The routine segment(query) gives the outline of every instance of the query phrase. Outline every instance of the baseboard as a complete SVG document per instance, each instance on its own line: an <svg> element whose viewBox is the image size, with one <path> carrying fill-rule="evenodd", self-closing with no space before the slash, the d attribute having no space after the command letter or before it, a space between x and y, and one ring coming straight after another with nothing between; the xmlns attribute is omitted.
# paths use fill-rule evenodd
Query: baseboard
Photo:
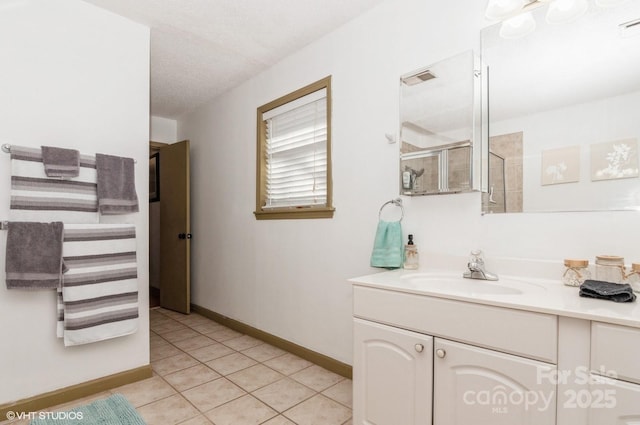
<svg viewBox="0 0 640 425"><path fill-rule="evenodd" d="M152 370L150 365L140 367L71 386L49 392L0 406L0 421L6 418L7 412L11 411L17 413L26 412L35 412L50 407L69 402L124 385L152 377Z"/></svg>
<svg viewBox="0 0 640 425"><path fill-rule="evenodd" d="M195 304L191 304L191 311L199 314L217 322L234 330L261 340L272 345L287 351L344 377L352 379L352 366L289 341L220 314Z"/></svg>

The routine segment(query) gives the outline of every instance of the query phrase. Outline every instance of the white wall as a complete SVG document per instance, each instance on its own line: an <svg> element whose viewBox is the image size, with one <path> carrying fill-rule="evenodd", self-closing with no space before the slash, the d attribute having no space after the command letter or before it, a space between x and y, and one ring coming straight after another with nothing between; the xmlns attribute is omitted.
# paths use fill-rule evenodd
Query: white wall
<svg viewBox="0 0 640 425"><path fill-rule="evenodd" d="M46 144L75 148L85 153L104 153L137 158L136 181L141 213L126 217L137 226L140 317L140 329L136 334L98 343L66 348L56 336L56 308L54 291L6 291L4 276L0 279L0 396L0 404L21 399L149 364L148 297L148 211L146 199L149 128L149 29L145 27L77 0L33 0L0 7L0 56L2 60L0 86L0 142L35 147ZM0 154L0 219L6 219L9 213L10 165L9 155ZM0 269L4 270L6 232L0 232Z"/></svg>
<svg viewBox="0 0 640 425"><path fill-rule="evenodd" d="M193 302L345 362L351 363L351 288L345 279L374 271L368 265L380 205L398 194L398 144L388 144L384 133L398 134L398 83L400 75L472 48L477 44L483 4L474 0L465 0L465 5L417 0L388 1L203 107L178 120L178 136L192 140L192 224L193 228L192 291ZM333 169L335 218L324 220L256 221L252 213L255 207L255 127L256 107L328 75L332 75L333 117Z"/></svg>
<svg viewBox="0 0 640 425"><path fill-rule="evenodd" d="M173 143L177 141L177 120L154 116L150 116L150 140L155 142L164 143Z"/></svg>
<svg viewBox="0 0 640 425"><path fill-rule="evenodd" d="M379 270L368 266L380 205L398 195L398 144L387 144L385 133L398 134L398 76L478 46L485 2L474 0L450 2L427 2L420 0L390 0L178 121L178 136L192 142L192 223L193 227L192 292L193 302L342 361L352 363L351 287L345 279ZM636 213L528 214L481 216L480 193L407 198L403 230L415 235L424 268L443 266L442 257L454 256L453 266L462 272L470 248L483 248L490 265L498 264L498 259L514 257L561 262L563 257L588 257L607 252L640 259L635 246L640 230ZM256 221L252 213L255 207L255 127L256 107L330 74L333 78L333 169L335 218L324 220Z"/></svg>
<svg viewBox="0 0 640 425"><path fill-rule="evenodd" d="M591 182L591 145L606 142L628 139L640 140L640 122L637 118L637 106L640 102L640 92L634 92L629 94L607 98L596 101L531 114L493 123L491 127L492 136L523 131L524 166L523 170L524 210L529 212L559 210L567 211L586 210L604 210L612 208L624 209L630 205L640 206L640 180L634 178ZM580 146L580 182L545 186L541 185L542 168L541 155L543 151L561 147Z"/></svg>

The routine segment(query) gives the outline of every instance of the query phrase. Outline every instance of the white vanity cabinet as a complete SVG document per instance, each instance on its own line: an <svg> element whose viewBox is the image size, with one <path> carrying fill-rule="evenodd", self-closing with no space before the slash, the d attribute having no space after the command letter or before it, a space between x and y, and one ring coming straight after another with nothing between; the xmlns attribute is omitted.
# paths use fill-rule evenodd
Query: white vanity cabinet
<svg viewBox="0 0 640 425"><path fill-rule="evenodd" d="M470 425L516 424L521 425L555 425L556 406L555 384L544 378L556 371L557 345L557 321L555 316L511 310L503 308L354 286L354 424L363 425ZM530 358L524 358L524 353L530 353Z"/></svg>
<svg viewBox="0 0 640 425"><path fill-rule="evenodd" d="M577 290L554 281L536 280L525 282L515 278L504 278L501 283L471 282L455 274L437 271L429 273L398 270L351 279L353 286L353 308L355 339L353 371L354 399L354 424L363 425L640 425L640 302L621 304L579 297Z"/></svg>
<svg viewBox="0 0 640 425"><path fill-rule="evenodd" d="M553 376L556 366L537 361L437 338L434 344L434 425L464 425L473 424L510 425L515 424L555 425L556 413L556 398L555 385L545 377Z"/></svg>
<svg viewBox="0 0 640 425"><path fill-rule="evenodd" d="M598 322L591 322L591 369L592 373L588 392L583 391L575 396L575 403L580 407L586 406L589 410L589 425L611 424L620 425L640 425L640 349L640 329Z"/></svg>
<svg viewBox="0 0 640 425"><path fill-rule="evenodd" d="M430 425L432 416L432 384L433 338L429 336L362 320L354 319L354 354L358 367L354 367L353 378L355 399L354 404L359 407L354 410L354 423L373 425Z"/></svg>
<svg viewBox="0 0 640 425"><path fill-rule="evenodd" d="M623 381L596 376L592 376L593 381L588 392L578 392L574 402L577 408L584 407L588 408L589 425L636 425L640 424L640 385L627 383Z"/></svg>

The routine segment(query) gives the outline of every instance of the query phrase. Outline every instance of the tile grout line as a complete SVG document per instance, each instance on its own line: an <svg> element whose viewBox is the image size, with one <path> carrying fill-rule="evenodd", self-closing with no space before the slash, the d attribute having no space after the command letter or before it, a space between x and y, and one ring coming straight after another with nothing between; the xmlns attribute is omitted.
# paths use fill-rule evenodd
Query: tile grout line
<svg viewBox="0 0 640 425"><path fill-rule="evenodd" d="M216 409L220 407L230 403L238 399L247 395L251 396L259 402L264 404L277 413L276 415L272 417L267 420L268 421L272 419L277 416L281 415L285 412L280 412L275 409L271 406L265 403L250 392L246 390L232 381L225 377L228 375L222 374L218 371L208 366L206 363L194 358L194 357L190 356L199 362L199 364L203 365L208 368L220 375L220 377L199 385L197 385L188 389L184 390L185 391L198 387L202 385L206 385L208 382L212 382L218 379L224 378L225 379L244 391L245 393L231 400L229 400L205 412L202 411L198 408L187 398L183 396L182 397L190 403L200 414L208 419L207 414ZM158 374L158 376L180 395L183 393L181 392L167 381L163 378L165 377ZM235 349L226 345L221 341L217 341L211 338L214 342L222 344L231 349L235 352L227 355L231 355L235 353L239 353L242 354L242 352ZM190 355L189 353L176 346L171 342L163 338L165 341L177 349L188 355ZM251 365L231 373L239 372L255 365ZM188 369L189 367L186 368L167 374L167 375ZM284 377L275 382L278 382L288 377L289 376L282 374ZM279 373L281 372L276 371L268 366L264 365L266 367L275 372ZM281 356L277 356L273 358L281 357L287 354L284 352ZM257 362L256 365L264 363L259 362L254 359L253 360ZM255 390L256 391L259 389L272 384L268 384ZM190 418L180 423L183 423L194 418ZM226 356L222 356L218 358L222 358ZM161 338L161 335L156 333L157 336L158 334ZM190 367L195 367L196 365ZM172 396L176 394L170 395ZM200 347L203 348L205 347ZM272 359L267 359L270 360ZM310 367L312 366L307 366ZM318 393L314 394L315 395Z"/></svg>
<svg viewBox="0 0 640 425"><path fill-rule="evenodd" d="M205 362L201 362L197 359L201 364L221 375L220 377L184 390L185 391L195 388L221 378L224 378L240 388L247 393L237 398L243 397L245 395L250 395L262 403L268 406L275 411L279 413L277 414L281 416L284 412L279 412L275 409L264 402L254 395L253 393L265 387L286 379L289 379L310 390L313 391L314 394L289 407L288 410L317 395L323 395L333 400L333 399L312 388L309 387L291 377L291 375L287 375L280 372L261 362L253 359L257 363L256 364L240 369L229 374L225 375L207 365ZM283 375L283 377L273 382L260 387L250 392L240 386L231 380L227 378L227 376L247 369L257 365L261 365L279 374ZM179 393L182 393L167 381L164 376L158 375L160 377L175 390ZM200 412L203 414L207 413L214 409L238 399L237 399L230 400L206 412ZM198 365L195 365L166 374L168 375L182 371L183 371L192 367L196 367ZM176 346L172 342L166 341L177 349L182 351L189 356L189 353ZM267 359L266 361L272 360L287 355L286 352L278 356ZM345 377L343 379L321 391L324 391L336 385L345 380ZM313 364L294 372L295 373L301 372L313 366ZM225 346L233 350L237 353L244 354L240 351L238 351L226 345ZM345 407L349 407L336 400L334 400ZM225 355L218 358L226 357ZM226 356L233 355L234 354L229 354ZM215 341L222 344L222 342ZM262 345L267 343L262 343ZM199 411L201 410L195 408Z"/></svg>
<svg viewBox="0 0 640 425"><path fill-rule="evenodd" d="M161 375L156 372L158 377L164 382L172 388L177 393L155 401L162 400L175 395L179 395L190 405L198 412L198 415L191 417L177 423L176 425L179 425L191 420L199 416L203 416L207 421L211 422L204 412L203 412L198 408L186 397L181 393L184 391L180 391L176 388ZM203 363L191 356L186 352L179 348L169 341L165 339L158 333L154 332L156 335L157 335L170 345L188 355L195 360L200 364L209 367ZM167 375L188 369L189 367L186 368L167 374ZM198 387L198 385L193 387L187 389L187 390ZM148 403L145 405L152 404ZM196 365L190 367L195 367ZM152 330L149 332L153 332ZM215 380L220 378L216 378ZM217 371L214 372L218 373Z"/></svg>
<svg viewBox="0 0 640 425"><path fill-rule="evenodd" d="M245 393L231 400L229 400L205 412L202 411L191 402L188 398L183 396L181 392L170 383L163 378L165 377L158 374L162 380L166 383L179 394L191 405L192 405L199 414L199 416L203 416L207 420L209 421L208 413L218 408L234 401L244 396L249 395L255 398L252 394L228 379L226 380L242 389ZM214 381L222 378L226 379L226 375L224 375L212 368L208 366L205 362L201 362L200 360L196 359L187 352L176 346L171 342L163 338L166 341L174 347L193 358L201 364L215 372L220 375L220 377L193 387L189 388L183 391L190 390ZM238 351L226 345L221 341L214 340L213 338L209 338L213 341L231 349L236 353L238 353ZM194 418L188 418L175 425L179 425ZM267 421L272 419L280 414L279 412L269 406L270 408L278 413L277 415L273 417L268 419ZM167 374L167 375L188 369L188 368L183 369ZM188 328L192 329L197 332L200 332L196 330L187 325ZM174 320L178 323L180 321ZM226 357L222 356L218 358ZM245 370L245 368L239 370ZM155 333L160 336L162 335ZM199 348L204 348L203 346ZM194 367L196 366L189 366ZM201 334L206 335L207 334Z"/></svg>
<svg viewBox="0 0 640 425"><path fill-rule="evenodd" d="M248 395L253 399L271 409L275 415L259 423L263 424L276 418L281 417L297 425L294 420L284 414L314 397L320 395L350 410L350 406L322 393L346 380L343 378L323 389L318 391L293 378L293 375L318 365L312 363L289 374L281 372L264 363L291 354L285 351L279 355L261 360L251 357L243 352L253 348L269 344L261 341L256 345L240 350L224 343L247 335L241 334L221 341L209 336L219 331L205 333L192 327L202 324L214 323L224 328L225 326L209 319L202 321L192 321L188 324L162 313L158 312L164 316L160 323L155 323L150 325L160 327L164 325L176 323L198 334L177 340L171 341L162 336L175 331L159 333L150 328L150 337L158 338L162 345L167 345L181 353L154 360L154 362L185 354L197 363L162 375L154 370L154 374L171 389L174 393L149 402L136 407L136 411L149 405L178 395L198 413L193 416L181 419L176 425L182 424L202 416L206 420L211 422L207 415L214 410ZM225 375L193 356L187 351L175 344L198 336L204 336L210 339L213 343L200 347L189 349L192 351L219 343L233 352L213 359L211 361L235 354L240 354L251 359L256 363ZM225 379L242 390L243 394L204 412L195 406L183 393L199 386L222 378ZM254 393L261 389L286 379L288 379L311 391L311 395L290 406L282 412L257 397ZM282 376L275 381L250 391L246 390L228 378L228 376L258 365L260 365ZM204 366L220 376L204 383L180 391L165 378L172 374L179 373L196 366ZM117 393L117 388L106 391L109 395ZM345 420L342 425L347 424L352 418ZM8 425L14 422L7 422Z"/></svg>
<svg viewBox="0 0 640 425"><path fill-rule="evenodd" d="M211 323L225 327L212 320L208 319L201 321L191 321L194 323L188 324L169 316L160 311L166 318L168 324L172 321L181 325L199 334L174 341L170 341L152 329L149 330L174 348L194 359L199 364L190 366L163 375L157 374L162 380L185 399L198 411L200 416L204 416L209 421L208 414L214 410L248 395L277 413L276 415L260 423L263 424L279 416L283 417L295 424L295 422L284 413L313 398L320 395L331 401L335 402L339 405L352 411L351 407L323 393L325 391L338 385L346 380L346 378L342 378L338 381L319 391L313 389L291 377L293 375L318 365L312 363L305 367L290 374L283 373L264 363L292 353L285 352L279 355L261 361L249 356L243 352L262 345L269 345L261 341L256 345L240 350L224 343L234 339L248 336L239 332L237 336L219 341L209 335L221 331L215 331L204 333L192 327ZM177 373L199 365L203 365L221 376L209 381L184 390L187 391L200 386L219 379L224 378L242 390L244 394L223 403L209 410L203 412L194 405L176 388L167 381L164 377L172 374ZM205 348L211 345L220 344L232 350L232 353L212 359L211 361L228 356L236 354L240 354L249 358L256 362L256 363L225 375L219 372L215 369L204 362L194 357L187 351L175 345L175 343L199 336L204 336L211 339L212 343L208 345L190 350L193 351L201 348ZM281 412L270 405L264 402L253 393L268 386L284 380L289 379L305 388L311 390L312 394ZM228 376L258 365L260 365L283 376L280 379L255 389L252 391L248 391L228 378ZM341 424L346 424L353 419L351 417ZM192 418L188 418L178 424L191 420ZM200 317L198 316L187 316L190 317ZM163 332L169 333L174 331Z"/></svg>

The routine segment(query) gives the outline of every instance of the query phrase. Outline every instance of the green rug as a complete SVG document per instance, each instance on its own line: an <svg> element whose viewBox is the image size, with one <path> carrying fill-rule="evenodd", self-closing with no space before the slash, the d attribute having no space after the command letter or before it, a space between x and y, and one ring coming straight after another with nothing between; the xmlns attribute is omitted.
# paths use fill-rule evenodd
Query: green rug
<svg viewBox="0 0 640 425"><path fill-rule="evenodd" d="M30 422L30 425L145 425L145 423L135 409L122 394L115 394L105 399L98 400L87 405L83 406L64 412L40 412L37 417Z"/></svg>

